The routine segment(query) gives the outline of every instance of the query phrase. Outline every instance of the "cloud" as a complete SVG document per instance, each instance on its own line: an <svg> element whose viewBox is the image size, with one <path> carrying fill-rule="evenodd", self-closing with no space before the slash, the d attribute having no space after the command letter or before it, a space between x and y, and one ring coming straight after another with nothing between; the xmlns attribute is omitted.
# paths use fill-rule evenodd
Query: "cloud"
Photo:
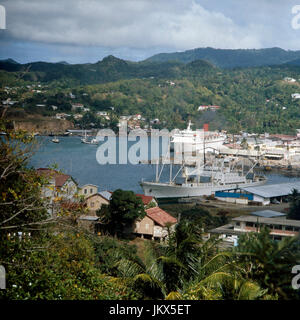
<svg viewBox="0 0 300 320"><path fill-rule="evenodd" d="M216 10L207 10L194 0L99 0L54 0L50 1L34 0L1 0L7 10L7 32L11 38L24 41L32 41L55 44L86 46L97 46L113 48L118 48L122 47L143 49L156 48L172 48L178 50L208 46L220 48L250 48L263 46L262 34L266 33L270 34L270 30L261 24L250 23L242 26L235 23L233 19Z"/></svg>

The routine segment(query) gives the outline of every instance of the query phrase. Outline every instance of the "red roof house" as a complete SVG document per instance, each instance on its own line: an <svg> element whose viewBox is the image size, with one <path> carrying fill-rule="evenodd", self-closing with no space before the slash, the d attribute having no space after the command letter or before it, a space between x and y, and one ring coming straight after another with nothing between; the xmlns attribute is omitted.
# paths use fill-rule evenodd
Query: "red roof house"
<svg viewBox="0 0 300 320"><path fill-rule="evenodd" d="M160 240L164 239L168 237L168 226L170 226L170 231L174 231L174 228L178 220L165 211L158 207L154 207L146 210L146 216L141 220L136 221L135 225L134 232L144 238L156 240Z"/></svg>

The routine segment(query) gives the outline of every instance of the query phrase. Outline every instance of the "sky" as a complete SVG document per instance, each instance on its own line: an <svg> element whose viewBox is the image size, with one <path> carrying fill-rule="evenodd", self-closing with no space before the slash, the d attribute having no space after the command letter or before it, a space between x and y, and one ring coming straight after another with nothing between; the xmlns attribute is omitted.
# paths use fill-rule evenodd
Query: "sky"
<svg viewBox="0 0 300 320"><path fill-rule="evenodd" d="M50 0L0 0L0 4L6 9L6 29L0 31L0 59L12 58L21 63L37 61L80 63L96 62L111 54L120 58L133 61L141 61L157 53L166 52L175 52L204 47L209 47L227 49L280 47L287 50L300 50L300 0ZM0 26L2 17L0 13Z"/></svg>

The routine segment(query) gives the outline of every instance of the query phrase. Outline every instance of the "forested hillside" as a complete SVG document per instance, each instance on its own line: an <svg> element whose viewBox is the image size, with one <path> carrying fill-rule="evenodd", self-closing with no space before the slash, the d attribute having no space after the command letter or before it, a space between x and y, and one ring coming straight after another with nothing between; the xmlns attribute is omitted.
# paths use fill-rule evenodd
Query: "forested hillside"
<svg viewBox="0 0 300 320"><path fill-rule="evenodd" d="M295 133L295 129L300 128L300 102L291 95L300 92L300 66L288 64L272 66L231 69L222 69L202 60L198 60L185 64L181 62L146 62L134 63L109 56L96 64L70 65L63 63L54 64L41 62L24 65L11 61L1 61L0 80L1 85L0 100L12 99L19 102L8 111L8 115L38 114L44 116L53 116L57 112L71 111L71 103L81 103L92 111L84 117L87 123L100 123L93 114L97 111L109 111L115 120L121 116L140 113L149 124L151 119L158 118L162 127L173 129L177 127L184 128L189 118L199 127L205 122L209 122L212 129L225 129L235 132L242 130L260 133L266 132L275 133ZM197 110L200 105L217 105L221 108L216 112L202 112ZM32 90L32 85L42 86L44 90ZM52 112L51 105L58 106L57 111ZM75 100L70 98L71 92L76 96ZM286 77L293 78L293 82L287 81ZM10 90L4 88L8 86Z"/></svg>

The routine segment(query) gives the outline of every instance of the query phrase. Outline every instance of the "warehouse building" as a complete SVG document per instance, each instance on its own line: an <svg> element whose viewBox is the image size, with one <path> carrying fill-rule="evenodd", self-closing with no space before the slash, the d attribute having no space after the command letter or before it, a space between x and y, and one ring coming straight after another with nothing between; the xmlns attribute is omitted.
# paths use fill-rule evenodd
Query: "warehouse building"
<svg viewBox="0 0 300 320"><path fill-rule="evenodd" d="M241 188L234 190L221 191L215 192L215 197L220 200L233 203L242 204L248 204L252 202L262 205L277 204L288 201L288 197L292 192L294 188L300 191L300 181L298 182L294 182L275 184L270 184L259 186Z"/></svg>

